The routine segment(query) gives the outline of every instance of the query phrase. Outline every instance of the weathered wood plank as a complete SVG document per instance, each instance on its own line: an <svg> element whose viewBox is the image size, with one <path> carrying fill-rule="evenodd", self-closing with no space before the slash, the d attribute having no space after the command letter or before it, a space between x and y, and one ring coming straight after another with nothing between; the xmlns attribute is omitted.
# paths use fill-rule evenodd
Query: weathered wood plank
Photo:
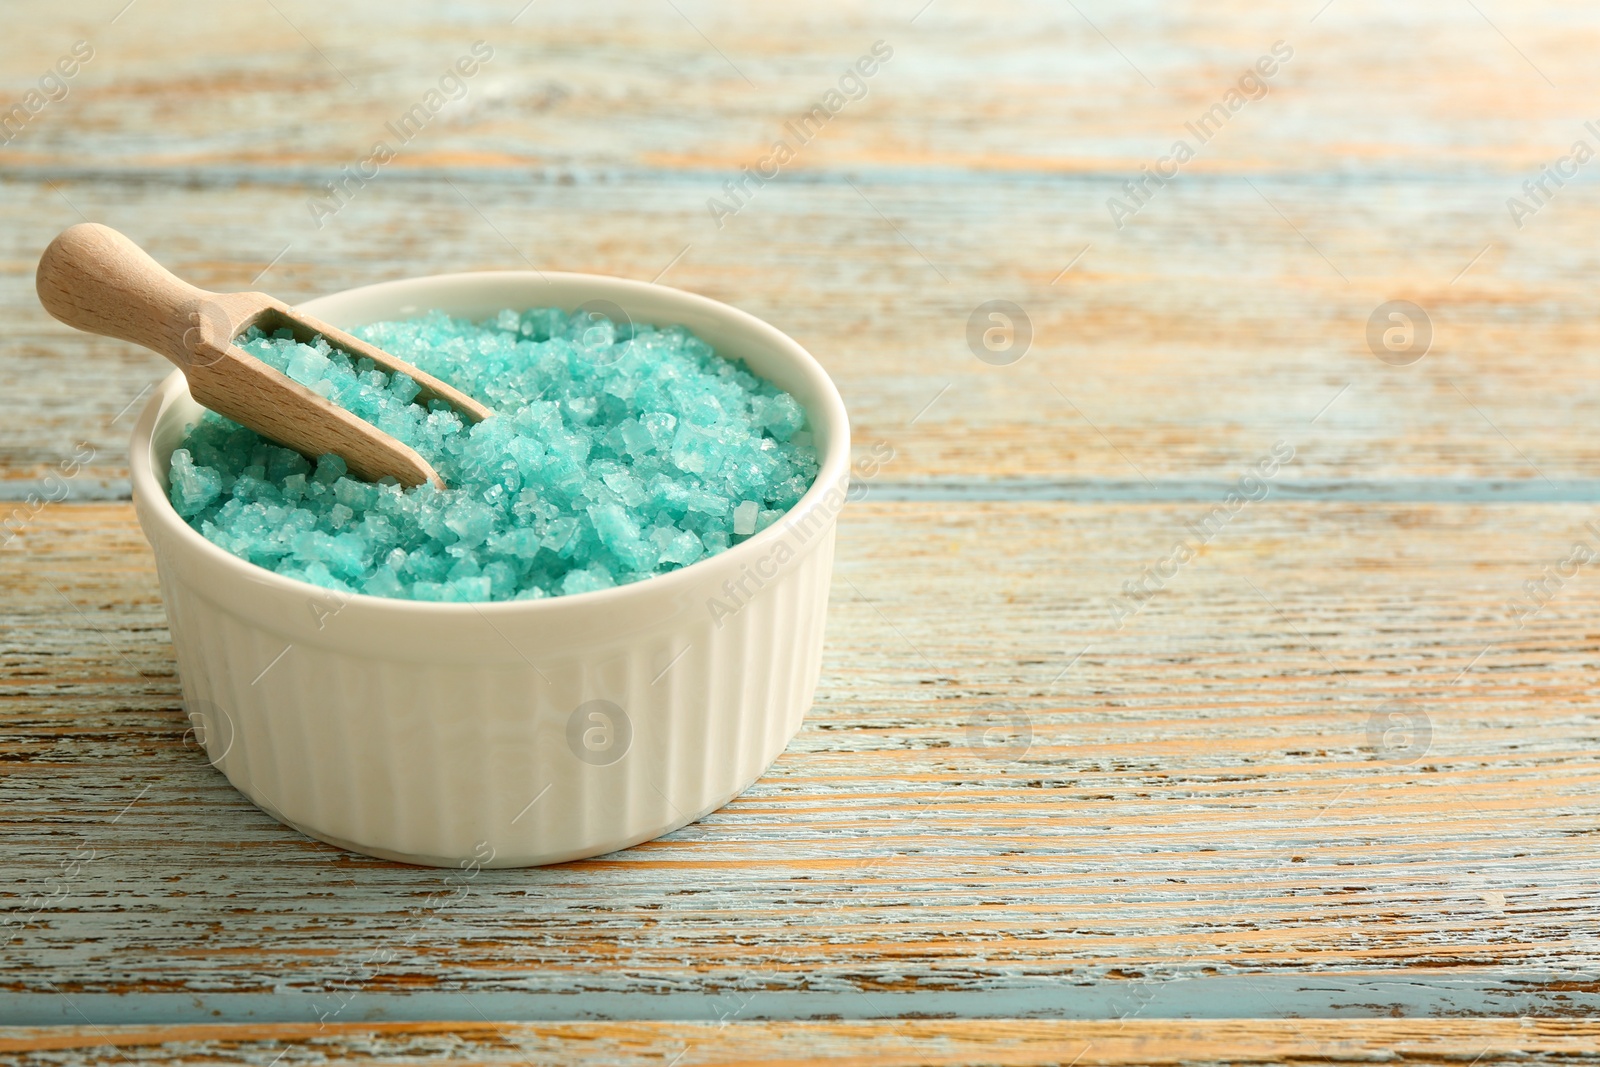
<svg viewBox="0 0 1600 1067"><path fill-rule="evenodd" d="M753 1058L846 1062L1360 1062L1384 1055L1478 1064L1593 1058L1593 1028L1552 1022L1159 1022L1216 1015L1593 1015L1600 1009L1593 876L1600 792L1590 583L1549 574L1594 517L1600 331L1592 289L1595 199L1574 182L1518 228L1506 200L1591 130L1600 14L1575 3L1412 8L1361 0L1291 11L1248 5L808 5L792 9L620 4L270 5L203 9L174 0L14 12L0 43L7 106L82 36L96 56L0 153L0 360L19 407L0 429L0 516L23 533L0 550L0 915L7 924L0 1021L64 1027L0 1033L0 1050L37 1061L316 1058L727 1062ZM187 742L150 563L126 505L30 504L64 460L92 452L68 492L120 494L130 402L164 368L157 357L65 332L32 298L32 265L48 237L82 215L118 225L201 284L304 296L407 274L527 265L655 278L734 302L794 333L841 381L860 441L896 451L843 529L825 679L807 728L762 783L704 822L637 850L557 869L481 874L459 907L427 911L442 874L362 860L300 838L246 805ZM775 180L719 228L706 202L877 38L896 54ZM1279 37L1296 55L1173 182L1118 229L1107 204ZM319 228L307 203L481 37L496 54L376 179ZM1295 446L1271 500L1243 510L1141 610L1121 596L1279 439ZM1368 351L1367 319L1394 298L1426 307L1436 336L1415 366L1388 366ZM1022 305L1035 335L1021 363L990 367L968 348L969 315L994 298ZM1541 581L1554 599L1519 625L1511 602ZM449 1025L343 1027L378 1019L457 1019ZM965 1017L966 1023L871 1021L905 1014Z"/></svg>
<svg viewBox="0 0 1600 1067"><path fill-rule="evenodd" d="M110 26L96 9L28 19L0 45L10 70L44 70L79 32L101 43L64 100L48 104L7 147L0 305L11 324L0 357L36 390L22 415L0 429L0 479L34 483L81 439L97 444L86 487L121 478L123 425L106 426L161 367L151 356L69 335L39 314L28 285L38 248L80 211L122 226L212 285L247 286L272 262L262 283L292 298L405 273L537 263L666 279L731 300L776 321L816 349L841 381L862 433L900 444L899 478L1104 477L1166 479L1228 471L1291 429L1308 444L1292 477L1573 479L1594 469L1596 326L1585 245L1569 237L1594 228L1592 197L1570 188L1517 230L1505 200L1581 135L1593 89L1594 14L1571 4L1525 13L1404 12L1351 0L1307 23L1243 5L1158 17L1143 8L1044 13L1028 6L976 12L941 3L917 15L843 7L741 19L726 10L532 7L513 25L498 3L454 8L451 17L374 7L230 9L227 20L198 23L184 4L143 3ZM780 178L719 229L705 203L860 46L887 25L903 32L896 57ZM471 90L321 230L307 200L424 90L456 39L483 32L501 42ZM1254 102L1124 229L1114 228L1104 205L1281 32L1300 44L1267 97ZM1366 320L1380 303L1404 296L1428 308L1437 332L1432 353L1413 368L1383 366L1366 349ZM1015 367L985 367L967 350L967 319L980 302L1015 300L1034 322L1034 350ZM1449 73L1451 92L1412 76L1417 69ZM200 247L195 225L230 245ZM89 165L104 181L66 180Z"/></svg>
<svg viewBox="0 0 1600 1067"><path fill-rule="evenodd" d="M125 505L48 506L4 555L0 897L22 924L7 952L0 1022L192 1021L405 1018L864 1018L900 1014L1091 1017L1244 1014L1591 1014L1597 1009L1593 841L1600 814L1592 627L1600 593L1582 570L1520 631L1505 605L1587 532L1588 507L1261 504L1246 508L1119 631L1110 604L1206 510L1176 505L871 503L845 515L823 683L806 728L770 774L726 809L659 842L592 861L539 870L482 872L448 912L418 912L444 874L355 858L284 829L244 802L186 741L150 562ZM395 963L367 964L376 947L395 949ZM64 882L61 863L95 850Z"/></svg>
<svg viewBox="0 0 1600 1067"><path fill-rule="evenodd" d="M0 355L25 404L0 426L0 479L38 481L82 440L97 450L83 485L125 478L126 407L166 367L159 357L117 342L78 335L46 318L32 291L32 266L49 237L84 214L125 230L178 272L209 288L265 288L289 299L416 273L537 265L662 280L726 300L768 319L806 343L839 381L863 446L886 439L898 453L882 476L895 481L998 478L1232 481L1280 438L1297 446L1282 480L1505 480L1554 485L1589 478L1600 463L1600 338L1588 258L1568 237L1600 223L1579 191L1518 234L1498 217L1499 180L1271 183L1263 188L1351 280L1342 279L1243 181L1195 177L1122 233L1100 242L1055 286L1048 282L1096 233L1085 216L1114 184L1112 178L1066 178L980 185L856 182L870 204L840 174L773 190L721 232L705 219L701 184L641 179L567 184L386 176L321 231L308 223L303 185L9 181L0 213L0 310L9 324ZM1434 350L1406 368L1381 363L1366 347L1366 321L1379 302L1403 296L1432 309ZM980 302L1000 298L1021 304L1034 325L1031 351L1011 367L982 363L967 346L968 319ZM1486 242L1494 247L1452 284Z"/></svg>
<svg viewBox="0 0 1600 1067"><path fill-rule="evenodd" d="M1600 82L1591 59L1598 21L1592 8L1573 2L1467 7L1399 7L1376 0L1341 0L1333 7L1094 2L1059 8L1022 3L831 2L756 11L706 2L638 6L616 0L570 5L503 0L399 6L371 0L324 6L301 0L217 9L169 0L144 0L112 22L122 3L77 3L18 15L0 47L10 95L20 95L81 37L96 49L63 100L47 105L4 150L13 159L41 165L253 162L309 164L332 170L361 160L394 123L480 38L495 55L402 151L405 161L503 168L656 166L732 171L754 161L878 39L895 53L793 163L793 169L882 165L993 171L1110 169L1130 175L1154 160L1281 38L1295 53L1195 161L1193 168L1341 174L1364 168L1456 173L1462 165L1536 170L1563 152L1590 113Z"/></svg>
<svg viewBox="0 0 1600 1067"><path fill-rule="evenodd" d="M18 1054L18 1064L56 1064L66 1052L82 1065L159 1062L181 1067L221 1063L315 1062L368 1063L423 1062L440 1065L604 1063L618 1065L785 1063L900 1065L961 1065L975 1062L1022 1067L1075 1063L1080 1065L1293 1064L1328 1067L1387 1061L1497 1065L1581 1064L1599 1061L1600 1023L1558 1020L1163 1021L1130 1019L1116 1022L1005 1021L965 1022L700 1023L402 1024L379 1026L250 1026L0 1028L0 1052Z"/></svg>

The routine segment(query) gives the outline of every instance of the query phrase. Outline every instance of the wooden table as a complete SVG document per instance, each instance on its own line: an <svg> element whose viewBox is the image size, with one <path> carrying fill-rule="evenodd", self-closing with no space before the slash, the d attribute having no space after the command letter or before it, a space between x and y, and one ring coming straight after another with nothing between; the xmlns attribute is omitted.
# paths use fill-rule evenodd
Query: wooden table
<svg viewBox="0 0 1600 1067"><path fill-rule="evenodd" d="M9 940L0 963L0 1052L19 1062L730 1062L759 1059L929 1063L1563 1062L1600 1059L1600 719L1594 698L1600 582L1572 546L1600 547L1600 366L1594 173L1572 143L1600 149L1600 14L1574 2L1067 4L950 1L769 6L496 0L438 4L72 0L6 12L3 99L23 97L81 39L94 53L0 148L0 352L14 409L0 425L4 674L0 713L0 889ZM860 450L894 454L843 516L822 684L804 730L763 780L723 810L660 841L582 863L478 875L458 905L428 907L446 873L374 861L305 839L247 804L206 761L187 730L151 559L127 503L126 438L160 358L59 327L36 306L31 271L50 235L83 217L116 225L201 286L265 289L290 300L408 274L532 265L658 280L731 302L779 325L817 354L843 388ZM893 54L736 213L708 206L880 40ZM427 92L479 40L493 50L454 99L427 114ZM385 138L399 151L342 202L316 199ZM992 300L1018 305L1032 339L981 339ZM1228 90L1279 41L1293 53L1232 100ZM428 121L406 144L388 130L422 102ZM1409 343L1379 305L1414 302ZM1128 193L1145 165L1172 176Z"/></svg>

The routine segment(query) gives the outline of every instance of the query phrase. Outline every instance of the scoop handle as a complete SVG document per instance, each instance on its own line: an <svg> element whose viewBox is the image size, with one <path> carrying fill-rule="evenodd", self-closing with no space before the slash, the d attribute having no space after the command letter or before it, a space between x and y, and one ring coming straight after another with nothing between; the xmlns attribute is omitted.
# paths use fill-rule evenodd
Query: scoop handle
<svg viewBox="0 0 1600 1067"><path fill-rule="evenodd" d="M99 223L81 223L64 230L52 241L41 257L36 276L36 289L42 305L53 317L80 330L129 341L156 351L187 371L190 361L186 333L200 324L201 308L216 296L183 281L161 266L125 235Z"/></svg>

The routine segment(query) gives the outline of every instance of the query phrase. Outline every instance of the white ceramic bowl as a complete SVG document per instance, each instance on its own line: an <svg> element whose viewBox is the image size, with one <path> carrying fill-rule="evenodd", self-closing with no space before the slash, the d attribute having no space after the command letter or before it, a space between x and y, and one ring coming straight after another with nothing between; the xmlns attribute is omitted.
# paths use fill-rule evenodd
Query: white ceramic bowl
<svg viewBox="0 0 1600 1067"><path fill-rule="evenodd" d="M793 340L765 322L720 302L658 285L578 273L493 272L425 277L364 287L306 302L304 310L340 328L437 309L481 320L499 310L611 301L638 323L681 324L796 397L808 414L821 462L820 478L783 520L725 552L666 575L614 589L535 601L457 605L339 594L256 567L208 542L179 518L166 496L169 456L200 411L175 372L147 405L132 437L131 474L136 513L155 554L187 707L212 761L247 798L277 819L323 841L375 856L428 865L520 866L552 863L608 852L662 835L719 808L754 782L794 737L812 701L819 673L837 513L847 492L848 424L841 397L821 366Z"/></svg>

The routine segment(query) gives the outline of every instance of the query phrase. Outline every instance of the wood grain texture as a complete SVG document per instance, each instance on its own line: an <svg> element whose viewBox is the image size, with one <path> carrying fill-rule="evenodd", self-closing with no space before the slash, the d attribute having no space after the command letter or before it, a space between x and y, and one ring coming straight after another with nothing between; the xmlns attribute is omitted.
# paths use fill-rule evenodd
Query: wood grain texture
<svg viewBox="0 0 1600 1067"><path fill-rule="evenodd" d="M332 1053L342 1063L382 1063L563 1065L584 1062L630 1065L815 1064L927 1067L975 1063L1028 1067L1074 1063L1088 1067L1146 1067L1197 1064L1270 1064L1363 1065L1375 1062L1496 1065L1584 1064L1600 1061L1600 1023L1559 1020L1161 1021L1133 1019L1094 1023L1045 1021L945 1022L923 1020L786 1024L720 1023L397 1024L381 1026L239 1026L0 1028L0 1053L10 1053L19 1067L73 1062L85 1065L159 1062L181 1067L225 1063L324 1063Z"/></svg>
<svg viewBox="0 0 1600 1067"><path fill-rule="evenodd" d="M96 2L8 11L0 105L9 107L81 38L95 55L0 151L0 361L18 402L0 437L0 612L0 916L8 922L0 994L0 1055L24 1062L546 1062L1133 1063L1582 1062L1595 1059L1600 966L1594 875L1600 820L1600 718L1593 701L1600 591L1589 568L1550 578L1600 516L1594 162L1519 221L1506 202L1594 130L1600 14L1575 0L1460 5L1024 2L763 5L473 0L451 4ZM49 501L125 494L127 433L159 358L52 324L31 292L36 258L54 232L86 218L118 226L183 275L216 290L266 289L290 301L404 275L529 265L661 280L760 314L813 350L842 387L858 442L896 453L842 522L824 679L806 727L769 774L723 811L651 845L561 868L481 873L453 907L429 904L444 875L357 858L289 832L240 799L187 736L150 559L127 505ZM720 226L709 204L878 39L895 50L856 99ZM1107 207L1279 39L1295 50L1269 85L1120 228ZM494 56L333 216L314 205L480 39ZM1295 458L1144 606L1123 598L1278 440ZM1403 368L1374 358L1368 318L1396 298L1421 304L1434 330L1427 356ZM968 342L974 309L997 298L1021 305L1033 332L1027 356L1007 367L980 362ZM1550 602L1518 623L1528 581Z"/></svg>
<svg viewBox="0 0 1600 1067"><path fill-rule="evenodd" d="M165 370L158 357L110 340L79 337L45 316L31 290L34 258L57 229L77 219L57 189L85 213L123 229L175 269L210 289L269 288L291 302L334 289L422 273L537 265L661 280L732 303L775 323L815 353L841 386L859 442L891 441L899 457L886 476L901 480L1002 478L1231 479L1280 437L1301 447L1287 478L1574 480L1600 468L1600 340L1586 254L1572 251L1564 226L1530 227L1518 248L1495 246L1456 284L1449 284L1484 243L1460 238L1492 213L1497 186L1270 187L1276 203L1302 220L1326 213L1351 222L1359 253L1322 243L1353 277L1347 286L1244 184L1202 180L1172 192L1181 246L1152 228L1097 248L1056 287L1047 282L1089 240L1073 217L1111 178L1015 183L984 191L942 185L858 183L951 277L948 285L842 180L792 184L718 231L703 218L703 185L641 181L578 185L386 177L320 232L303 219L305 185L74 182L8 183L0 306L12 327L0 342L0 356L28 386L31 407L0 427L0 467L7 478L35 478L85 438L98 449L92 478L125 477L126 405ZM1409 368L1381 364L1365 346L1367 315L1393 295L1433 308L1434 351ZM1019 364L989 367L969 351L965 332L974 307L996 297L1020 303L1033 322L1033 347ZM1567 218L1582 231L1600 222L1574 195Z"/></svg>
<svg viewBox="0 0 1600 1067"><path fill-rule="evenodd" d="M1195 165L1234 171L1257 168L1336 175L1369 168L1449 175L1463 168L1536 167L1564 149L1591 112L1600 81L1591 59L1596 13L1578 0L1469 7L1400 6L1372 0L1296 5L1082 1L1074 7L1043 7L1020 0L850 3L845 0L753 11L699 0L644 6L613 0L395 5L362 0L332 6L292 0L208 14L186 0L144 0L117 19L121 3L80 3L18 16L0 49L16 95L83 37L96 49L62 102L49 104L6 149L16 160L38 165L338 165L354 162L479 39L494 55L406 149L408 159L483 167L735 169L764 153L787 119L814 103L876 39L895 51L796 167L896 165L985 172L1127 170L1152 160L1279 38L1296 49L1267 96L1240 114L1250 133Z"/></svg>
<svg viewBox="0 0 1600 1067"><path fill-rule="evenodd" d="M122 477L125 422L106 427L161 366L114 342L84 342L45 320L25 283L49 235L83 215L123 228L196 282L218 288L269 287L291 301L367 282L449 270L535 266L655 278L729 301L771 320L810 347L840 382L861 441L893 440L901 458L893 478L1223 478L1285 433L1306 441L1294 478L1565 480L1594 471L1600 341L1592 283L1597 203L1588 184L1572 181L1518 228L1505 202L1587 132L1600 20L1575 2L1480 13L1340 0L1318 16L1246 5L1080 5L1080 11L936 2L924 12L834 4L744 18L714 6L533 5L515 22L500 3L396 11L375 4L239 9L214 26L198 25L183 2L145 0L110 27L89 10L33 16L1 45L10 70L42 70L81 33L98 43L66 99L46 106L0 155L1 361L36 386L29 409L0 429L0 479L35 480L86 436L97 446L91 481ZM878 37L895 42L896 55L780 176L719 227L706 203ZM1105 206L1279 37L1297 48L1265 96L1246 105L1181 174L1120 230ZM336 215L314 220L310 203L480 35L499 49L469 87ZM1393 298L1419 302L1435 328L1430 354L1409 368L1381 364L1367 348L1368 317ZM1017 302L1032 323L1031 351L1013 367L986 366L967 347L971 313L993 298ZM106 368L87 381L69 362Z"/></svg>
<svg viewBox="0 0 1600 1067"><path fill-rule="evenodd" d="M1593 874L1600 801L1592 626L1600 591L1584 571L1520 631L1505 609L1523 582L1566 554L1593 512L1580 506L1417 507L1258 503L1245 510L1119 631L1107 607L1122 585L1166 553L1196 509L1170 506L873 504L869 498L842 519L829 642L818 703L798 739L757 786L701 823L627 852L553 868L479 873L453 907L429 910L445 874L354 857L282 828L237 795L186 737L150 560L125 505L52 505L9 548L1 824L9 915L26 919L8 950L0 1023L111 1023L408 1019L960 1017L1473 1014L1591 1015L1600 1007Z"/></svg>

